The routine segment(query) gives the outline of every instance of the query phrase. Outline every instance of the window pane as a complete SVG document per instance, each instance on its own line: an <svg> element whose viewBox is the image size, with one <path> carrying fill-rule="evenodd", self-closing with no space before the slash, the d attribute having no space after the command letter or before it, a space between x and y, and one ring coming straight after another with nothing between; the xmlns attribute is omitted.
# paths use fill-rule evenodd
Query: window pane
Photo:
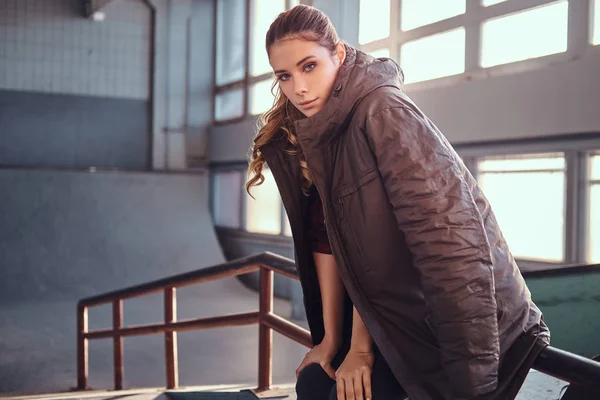
<svg viewBox="0 0 600 400"><path fill-rule="evenodd" d="M284 235L290 237L292 237L291 227L287 213L285 216L284 231Z"/></svg>
<svg viewBox="0 0 600 400"><path fill-rule="evenodd" d="M482 0L482 5L487 7L488 6L489 6L500 3L505 1L507 0Z"/></svg>
<svg viewBox="0 0 600 400"><path fill-rule="evenodd" d="M250 101L250 114L255 115L261 114L269 109L273 106L274 98L273 94L271 93L271 89L273 84L273 80L269 79L270 80L262 81L251 86L249 91Z"/></svg>
<svg viewBox="0 0 600 400"><path fill-rule="evenodd" d="M243 89L237 89L218 94L215 98L215 120L226 120L243 116Z"/></svg>
<svg viewBox="0 0 600 400"><path fill-rule="evenodd" d="M386 48L385 49L381 49L368 53L372 56L376 58L389 58L390 56L390 50Z"/></svg>
<svg viewBox="0 0 600 400"><path fill-rule="evenodd" d="M524 155L516 157L494 159L494 158L485 159L479 163L479 171L484 172L492 172L525 171L536 170L540 171L547 170L564 170L565 166L565 159L559 154L554 154L552 155L547 154L543 155Z"/></svg>
<svg viewBox="0 0 600 400"><path fill-rule="evenodd" d="M359 43L363 44L386 38L390 35L390 0L360 0L359 25Z"/></svg>
<svg viewBox="0 0 600 400"><path fill-rule="evenodd" d="M266 34L271 24L277 17L280 13L285 11L285 0L253 0L251 32L251 48L250 73L254 76L272 72L269 62L265 47Z"/></svg>
<svg viewBox="0 0 600 400"><path fill-rule="evenodd" d="M487 21L482 24L482 56L481 63L482 67L487 67L565 52L567 48L568 3L564 0L558 3Z"/></svg>
<svg viewBox="0 0 600 400"><path fill-rule="evenodd" d="M564 262L565 198L565 170L530 172L485 172L486 160L480 163L478 181L495 214L503 234L513 255L517 258L554 262ZM502 161L513 164L506 170L521 171L531 170L531 163L538 162L527 159L514 158ZM563 157L549 157L553 158L564 159Z"/></svg>
<svg viewBox="0 0 600 400"><path fill-rule="evenodd" d="M249 232L269 234L281 234L281 202L279 193L271 171L267 169L263 169L263 174L266 180L262 185L253 187L250 191L256 200L247 195L246 214L246 230Z"/></svg>
<svg viewBox="0 0 600 400"><path fill-rule="evenodd" d="M408 42L401 46L400 55L400 63L405 75L405 83L415 82L438 78L451 75L459 74L465 72L465 31L463 27L458 29Z"/></svg>
<svg viewBox="0 0 600 400"><path fill-rule="evenodd" d="M591 165L590 178L593 180L600 180L600 155L595 155L591 157Z"/></svg>
<svg viewBox="0 0 600 400"><path fill-rule="evenodd" d="M240 228L240 209L241 193L243 185L242 182L242 173L238 171L231 171L227 172L221 172L215 173L213 200L213 208L215 225L223 227Z"/></svg>
<svg viewBox="0 0 600 400"><path fill-rule="evenodd" d="M459 15L464 14L466 10L466 0L401 0L401 29L405 31L433 23Z"/></svg>
<svg viewBox="0 0 600 400"><path fill-rule="evenodd" d="M218 86L235 81L240 80L244 77L245 69L245 39L244 41L245 31L246 11L245 6L246 2L237 0L217 0L217 35L216 82Z"/></svg>
<svg viewBox="0 0 600 400"><path fill-rule="evenodd" d="M591 186L590 191L590 214L589 232L588 259L587 261L591 263L600 263L600 185L596 184Z"/></svg>
<svg viewBox="0 0 600 400"><path fill-rule="evenodd" d="M593 26L593 30L592 45L596 45L600 44L600 0L595 0L593 8L594 8Z"/></svg>

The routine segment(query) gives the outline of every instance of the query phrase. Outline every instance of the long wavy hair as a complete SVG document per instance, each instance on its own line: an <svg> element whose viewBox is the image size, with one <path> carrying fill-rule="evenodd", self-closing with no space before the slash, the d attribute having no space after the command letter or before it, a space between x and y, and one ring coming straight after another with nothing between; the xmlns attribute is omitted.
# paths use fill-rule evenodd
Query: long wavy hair
<svg viewBox="0 0 600 400"><path fill-rule="evenodd" d="M262 184L265 179L262 172L265 161L260 151L260 147L270 142L282 130L285 134L290 146L286 149L287 153L298 156L302 173L302 190L307 194L313 182L312 177L303 154L293 130L293 123L305 117L289 100L277 85L277 81L274 81L271 91L275 98L272 108L265 112L260 118L249 156L248 179L246 186L246 190L251 197L250 188ZM299 5L280 14L271 25L266 35L266 48L268 55L272 45L281 40L299 39L315 42L329 50L333 55L340 40L330 20L324 13L317 9L306 5Z"/></svg>

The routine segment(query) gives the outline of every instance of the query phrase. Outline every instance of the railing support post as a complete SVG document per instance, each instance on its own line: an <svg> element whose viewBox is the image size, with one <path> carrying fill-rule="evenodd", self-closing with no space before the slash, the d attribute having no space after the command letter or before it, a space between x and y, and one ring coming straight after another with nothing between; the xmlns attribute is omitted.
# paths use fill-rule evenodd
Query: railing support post
<svg viewBox="0 0 600 400"><path fill-rule="evenodd" d="M123 365L123 337L118 334L113 337L113 351L114 373L114 384L115 390L123 390L124 363ZM123 328L123 299L117 299L112 302L113 318L113 330L116 331Z"/></svg>
<svg viewBox="0 0 600 400"><path fill-rule="evenodd" d="M260 292L259 325L259 367L258 390L261 391L270 389L272 382L272 329L264 323L264 316L273 312L273 271L267 268L261 267L260 272Z"/></svg>
<svg viewBox="0 0 600 400"><path fill-rule="evenodd" d="M177 332L173 331L165 331L165 353L166 371L167 389L174 389L178 387L178 363L177 340ZM165 324L175 323L177 319L176 304L176 289L172 287L165 289L164 296L164 308Z"/></svg>
<svg viewBox="0 0 600 400"><path fill-rule="evenodd" d="M77 310L77 359L78 381L77 386L78 390L86 390L88 385L88 339L84 337L84 334L88 332L88 307L78 305Z"/></svg>

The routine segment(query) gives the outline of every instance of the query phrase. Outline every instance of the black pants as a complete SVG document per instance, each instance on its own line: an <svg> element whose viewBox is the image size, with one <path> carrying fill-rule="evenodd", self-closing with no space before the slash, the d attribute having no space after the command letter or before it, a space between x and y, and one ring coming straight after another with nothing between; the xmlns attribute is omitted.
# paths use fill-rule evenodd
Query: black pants
<svg viewBox="0 0 600 400"><path fill-rule="evenodd" d="M302 370L298 378L296 385L297 400L337 400L337 393L336 382L329 377L319 364L314 363L307 366ZM405 392L394 376L389 367L379 352L375 348L375 359L372 372L371 381L373 400L404 400L408 397ZM344 349L336 356L332 362L333 369L337 369L345 357L348 349Z"/></svg>

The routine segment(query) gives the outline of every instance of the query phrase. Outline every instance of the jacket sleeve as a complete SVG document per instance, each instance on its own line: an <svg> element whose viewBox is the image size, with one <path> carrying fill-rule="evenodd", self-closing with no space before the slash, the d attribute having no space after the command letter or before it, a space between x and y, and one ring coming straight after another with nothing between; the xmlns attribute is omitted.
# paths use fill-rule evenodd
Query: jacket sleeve
<svg viewBox="0 0 600 400"><path fill-rule="evenodd" d="M415 264L421 275L422 286L430 314L429 322L434 330L441 349L442 364L458 397L472 397L495 390L497 386L499 344L494 281L490 248L482 218L462 173L462 162L436 127L422 115L404 106L383 109L368 116L364 127L367 140L376 160L388 198L393 208L398 227L404 233Z"/></svg>

